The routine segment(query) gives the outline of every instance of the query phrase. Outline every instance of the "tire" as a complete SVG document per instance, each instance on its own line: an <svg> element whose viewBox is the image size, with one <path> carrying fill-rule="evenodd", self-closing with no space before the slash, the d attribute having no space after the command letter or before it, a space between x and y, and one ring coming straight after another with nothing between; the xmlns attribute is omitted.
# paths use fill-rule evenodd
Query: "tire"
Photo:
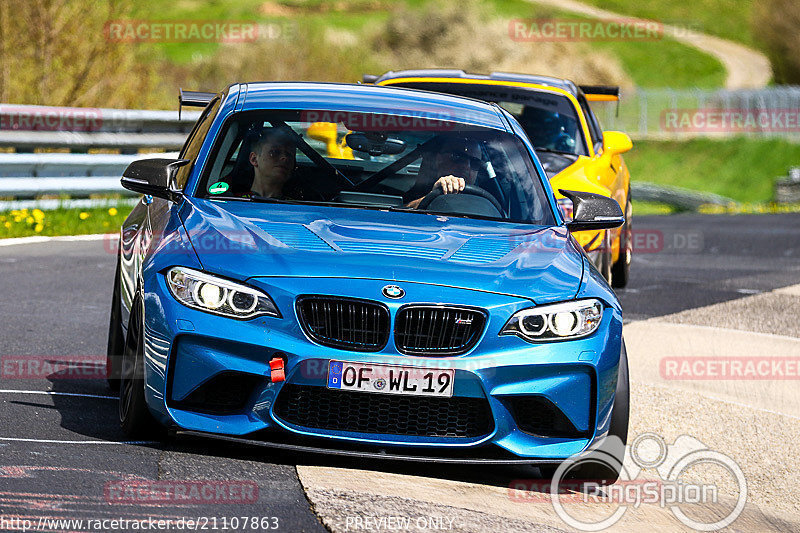
<svg viewBox="0 0 800 533"><path fill-rule="evenodd" d="M588 455L586 459L579 459L574 467L570 467L565 478L569 479L592 480L604 485L616 482L620 477L627 441L629 422L629 378L626 348L623 339L618 370L618 377L608 436L604 442L593 452ZM553 465L539 467L542 478L552 478L558 467Z"/></svg>
<svg viewBox="0 0 800 533"><path fill-rule="evenodd" d="M113 290L108 332L106 371L109 388L113 391L118 391L120 386L120 378L121 362L125 346L125 340L122 328L121 319L120 280L120 260L118 256Z"/></svg>
<svg viewBox="0 0 800 533"><path fill-rule="evenodd" d="M126 436L130 438L162 438L164 430L153 417L146 404L144 378L144 339L143 316L141 309L141 304L138 300L134 300L129 324L124 353L121 362L119 397L119 418L121 427Z"/></svg>
<svg viewBox="0 0 800 533"><path fill-rule="evenodd" d="M617 261L614 263L611 271L612 275L612 286L616 288L623 288L628 284L631 260L632 258L632 205L630 201L630 194L628 194L625 211L625 221L623 225L620 237L620 254Z"/></svg>
<svg viewBox="0 0 800 533"><path fill-rule="evenodd" d="M603 234L603 240L600 272L604 279L611 285L613 277L613 266L612 264L613 254L611 246L611 233L607 229Z"/></svg>

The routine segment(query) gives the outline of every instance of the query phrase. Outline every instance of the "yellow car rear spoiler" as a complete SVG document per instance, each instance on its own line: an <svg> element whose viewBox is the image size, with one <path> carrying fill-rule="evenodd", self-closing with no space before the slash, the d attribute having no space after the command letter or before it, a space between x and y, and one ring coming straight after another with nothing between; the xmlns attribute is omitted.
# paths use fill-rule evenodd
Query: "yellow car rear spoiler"
<svg viewBox="0 0 800 533"><path fill-rule="evenodd" d="M584 94L587 100L591 102L618 101L620 100L620 90L619 86L584 85L579 85L579 87Z"/></svg>

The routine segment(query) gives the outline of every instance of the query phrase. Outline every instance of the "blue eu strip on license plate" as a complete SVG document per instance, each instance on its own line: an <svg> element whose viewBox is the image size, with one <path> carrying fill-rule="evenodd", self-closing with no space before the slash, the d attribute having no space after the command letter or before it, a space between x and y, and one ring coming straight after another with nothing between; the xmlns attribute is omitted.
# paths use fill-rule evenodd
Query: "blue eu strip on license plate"
<svg viewBox="0 0 800 533"><path fill-rule="evenodd" d="M331 361L329 367L328 377L328 381L327 388L341 388L341 380L343 368L343 363L338 361Z"/></svg>

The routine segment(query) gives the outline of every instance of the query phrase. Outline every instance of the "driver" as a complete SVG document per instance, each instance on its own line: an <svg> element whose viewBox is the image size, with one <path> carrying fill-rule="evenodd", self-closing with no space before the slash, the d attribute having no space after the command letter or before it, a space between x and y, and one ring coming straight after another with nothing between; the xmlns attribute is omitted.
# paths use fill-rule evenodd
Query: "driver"
<svg viewBox="0 0 800 533"><path fill-rule="evenodd" d="M279 128L271 128L262 130L252 145L249 160L254 170L254 179L251 192L262 197L283 197L284 188L290 177L295 166L296 148L293 140L287 132Z"/></svg>
<svg viewBox="0 0 800 533"><path fill-rule="evenodd" d="M527 106L523 111L519 119L535 148L542 148L571 153L574 153L575 140L566 132L560 116L558 112Z"/></svg>
<svg viewBox="0 0 800 533"><path fill-rule="evenodd" d="M245 145L249 144L249 152L245 165L249 164L252 169L253 175L252 184L249 189L234 195L247 198L253 197L276 198L296 197L297 193L292 185L292 173L295 168L296 158L296 147L295 142L291 134L281 127L262 128Z"/></svg>
<svg viewBox="0 0 800 533"><path fill-rule="evenodd" d="M480 147L476 141L465 138L451 138L444 141L439 150L432 155L433 159L432 171L434 177L438 177L430 191L441 188L444 194L458 194L468 185L474 185L479 171L483 166ZM406 207L417 208L424 196L407 203Z"/></svg>

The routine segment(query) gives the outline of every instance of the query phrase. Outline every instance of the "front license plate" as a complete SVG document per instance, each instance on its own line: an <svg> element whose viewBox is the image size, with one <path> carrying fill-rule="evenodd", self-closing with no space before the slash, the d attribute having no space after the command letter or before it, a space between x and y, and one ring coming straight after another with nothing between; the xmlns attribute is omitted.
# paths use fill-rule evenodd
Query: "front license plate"
<svg viewBox="0 0 800 533"><path fill-rule="evenodd" d="M376 364L358 363L338 361L330 361L329 367L327 387L331 389L352 390L377 393L425 396L452 397L455 369L437 369Z"/></svg>

